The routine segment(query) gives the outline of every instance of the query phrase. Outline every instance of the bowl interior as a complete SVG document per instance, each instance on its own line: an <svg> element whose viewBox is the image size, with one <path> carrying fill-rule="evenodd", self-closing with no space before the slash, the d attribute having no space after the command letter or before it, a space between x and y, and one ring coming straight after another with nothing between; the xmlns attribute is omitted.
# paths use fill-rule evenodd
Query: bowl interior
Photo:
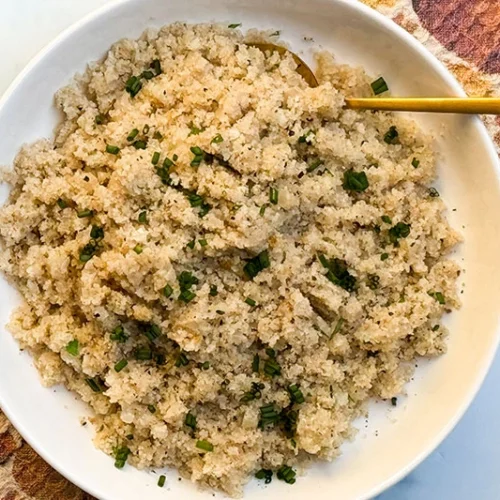
<svg viewBox="0 0 500 500"><path fill-rule="evenodd" d="M282 494L291 500L313 495L318 500L330 498L357 499L374 495L400 478L428 454L452 428L475 394L492 360L498 339L498 304L500 300L500 267L495 263L500 251L500 196L498 160L483 126L476 117L414 115L424 129L432 132L441 155L438 188L450 210L448 215L454 227L462 231L465 241L454 255L464 269L461 281L463 308L446 319L450 333L448 354L435 361L422 361L408 389L409 398L402 398L396 409L384 403L372 403L369 421L357 422L360 431L355 441L344 446L342 457L333 463L316 465L292 487L277 481L265 488L252 481L245 490L246 498L270 499ZM367 8L345 0L310 0L306 2L286 0L129 0L105 8L74 27L49 47L21 76L0 103L0 164L10 164L21 145L41 137L51 136L59 117L53 105L53 95L90 61L100 58L114 41L124 37L137 37L146 27L163 25L174 21L243 23L243 30L254 27L279 29L295 51L310 60L313 48L326 48L335 53L339 61L362 66L374 76L384 75L394 95L455 95L461 92L458 86L440 65L404 32ZM209 499L213 494L200 491L186 481L178 481L175 471L167 472L167 484L163 490L156 486L158 475L127 468L121 471L114 468L112 460L92 447L92 429L80 426L80 417L88 413L84 405L62 388L42 389L29 355L22 353L4 326L19 298L5 280L0 279L0 367L0 403L21 433L48 461L71 480L102 500L147 498L153 500L165 497L165 490L188 499ZM8 190L2 186L0 198L5 199Z"/></svg>

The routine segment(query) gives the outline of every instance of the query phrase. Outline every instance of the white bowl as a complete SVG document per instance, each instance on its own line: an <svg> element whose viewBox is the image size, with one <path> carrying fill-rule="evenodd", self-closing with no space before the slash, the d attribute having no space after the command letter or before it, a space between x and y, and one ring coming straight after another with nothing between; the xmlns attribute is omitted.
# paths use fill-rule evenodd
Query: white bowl
<svg viewBox="0 0 500 500"><path fill-rule="evenodd" d="M316 465L292 487L278 481L265 488L252 481L245 490L245 498L275 498L285 494L290 499L313 497L318 500L367 498L380 492L404 476L433 450L454 426L474 397L492 361L499 338L500 268L497 261L500 254L500 204L499 163L493 146L482 123L475 117L414 115L423 128L434 132L436 146L441 153L439 190L450 208L449 216L453 225L462 231L465 241L455 256L463 267L463 308L447 318L450 331L449 352L437 360L420 363L414 379L408 387L408 394L395 409L389 409L387 403L373 403L367 428L364 421L357 422L361 430L355 441L344 446L342 457L333 463ZM332 50L340 61L363 66L375 76L383 73L395 95L463 95L463 91L442 65L407 33L382 16L358 3L345 0L127 0L109 5L70 28L36 58L16 80L0 102L0 164L10 164L22 144L51 135L59 117L53 104L53 95L90 61L100 58L112 43L123 37L137 37L148 26L158 26L179 20L190 22L220 21L229 23L242 22L245 29L253 27L279 29L295 51L303 51L306 59L312 48L324 47ZM92 429L80 425L79 418L88 412L84 405L64 389L46 389L41 386L29 355L22 353L4 326L19 298L4 280L0 280L0 404L15 426L40 455L72 482L102 500L163 499L168 493L191 500L212 498L211 493L199 491L187 481L178 482L175 471L167 472L167 486L163 489L156 487L157 475L127 467L121 471L114 468L112 460L92 447ZM303 36L314 37L313 43L304 40ZM3 186L0 196L5 197L7 190Z"/></svg>

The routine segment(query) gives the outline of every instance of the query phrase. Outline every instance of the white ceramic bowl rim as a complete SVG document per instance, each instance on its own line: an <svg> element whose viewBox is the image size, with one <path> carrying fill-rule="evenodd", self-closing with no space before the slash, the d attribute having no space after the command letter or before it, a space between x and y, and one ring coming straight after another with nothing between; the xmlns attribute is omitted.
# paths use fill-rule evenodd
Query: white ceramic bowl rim
<svg viewBox="0 0 500 500"><path fill-rule="evenodd" d="M371 18L386 30L394 33L414 50L420 53L451 89L456 96L465 97L466 94L459 84L442 63L410 34L394 22L380 13L357 1L349 0L329 0L333 3L343 4L363 16ZM500 338L500 331L497 324L497 340L495 348L491 350L489 357L478 371L474 387L463 399L461 407L457 409L454 418L450 420L440 433L435 435L423 451L397 473L371 491L371 496L375 496L402 479L425 459L445 438L452 430L468 408L478 391L493 361ZM110 11L133 0L113 0L107 4L87 15L66 29L36 55L13 81L0 100L0 110L4 107L21 82L28 76L52 49L63 43L74 33L79 31L95 19ZM33 449L49 464L69 480L90 494L98 497L99 493L83 483L81 479L65 466L46 453L33 432L16 421L16 416L0 393L0 405L2 410ZM487 147L497 174L500 178L500 167L497 154L493 143L484 125L479 118L475 119L483 140Z"/></svg>

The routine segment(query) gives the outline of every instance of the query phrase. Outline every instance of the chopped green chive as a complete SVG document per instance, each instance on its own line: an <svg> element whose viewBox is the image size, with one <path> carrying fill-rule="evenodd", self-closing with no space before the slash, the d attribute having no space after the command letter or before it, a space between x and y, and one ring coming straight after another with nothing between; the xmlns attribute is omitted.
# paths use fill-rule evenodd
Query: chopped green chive
<svg viewBox="0 0 500 500"><path fill-rule="evenodd" d="M213 444L205 440L198 440L196 443L196 447L204 451L208 452L212 452L214 448Z"/></svg>
<svg viewBox="0 0 500 500"><path fill-rule="evenodd" d="M186 246L190 248L190 249L194 249L196 241L195 240L191 240L193 241L188 242Z"/></svg>
<svg viewBox="0 0 500 500"><path fill-rule="evenodd" d="M148 80L149 80L155 77L153 72L149 70L146 70L142 72L140 76L145 79Z"/></svg>
<svg viewBox="0 0 500 500"><path fill-rule="evenodd" d="M391 401L392 406L395 406L393 407L397 406L397 397L393 397L392 396Z"/></svg>
<svg viewBox="0 0 500 500"><path fill-rule="evenodd" d="M397 144L399 141L399 134L397 129L396 126L391 126L384 136L384 141L388 144Z"/></svg>
<svg viewBox="0 0 500 500"><path fill-rule="evenodd" d="M138 150L141 149L146 149L147 145L147 142L143 140L138 140L133 143L134 148Z"/></svg>
<svg viewBox="0 0 500 500"><path fill-rule="evenodd" d="M221 134L217 134L212 140L211 143L213 143L218 144L223 142L224 140Z"/></svg>
<svg viewBox="0 0 500 500"><path fill-rule="evenodd" d="M95 116L95 122L97 125L101 125L105 123L106 117L104 115L100 114L99 114Z"/></svg>
<svg viewBox="0 0 500 500"><path fill-rule="evenodd" d="M134 128L129 134L127 137L127 141L131 142L131 140L132 142L139 133L139 130L136 128Z"/></svg>
<svg viewBox="0 0 500 500"><path fill-rule="evenodd" d="M128 337L125 333L124 328L120 325L113 330L114 331L110 334L110 338L113 342L114 341L121 343L124 343L128 338Z"/></svg>
<svg viewBox="0 0 500 500"><path fill-rule="evenodd" d="M385 215L384 214L381 218L383 222L388 224L392 224L392 220L389 216Z"/></svg>
<svg viewBox="0 0 500 500"><path fill-rule="evenodd" d="M280 414L276 410L274 403L270 403L260 408L260 417L258 425L259 428L263 429L268 426L273 425L278 422L280 418Z"/></svg>
<svg viewBox="0 0 500 500"><path fill-rule="evenodd" d="M259 372L260 362L260 358L258 354L255 354L252 363L252 372L257 373Z"/></svg>
<svg viewBox="0 0 500 500"><path fill-rule="evenodd" d="M242 23L232 23L234 24L230 24L229 23L228 28L233 29L237 28L242 26Z"/></svg>
<svg viewBox="0 0 500 500"><path fill-rule="evenodd" d="M158 338L161 334L162 333L160 328L158 325L150 323L146 323L141 325L141 330L144 335L152 342Z"/></svg>
<svg viewBox="0 0 500 500"><path fill-rule="evenodd" d="M379 77L378 79L371 83L371 87L374 93L374 95L378 95L385 92L389 90L389 89L386 82L383 77Z"/></svg>
<svg viewBox="0 0 500 500"><path fill-rule="evenodd" d="M94 211L89 209L85 209L77 212L77 217L80 218L86 218L91 217L94 215Z"/></svg>
<svg viewBox="0 0 500 500"><path fill-rule="evenodd" d="M204 247L208 245L208 243L206 239L203 239L199 240L199 243L201 247Z"/></svg>
<svg viewBox="0 0 500 500"><path fill-rule="evenodd" d="M273 472L272 470L266 469L260 469L255 475L256 478L260 480L265 480L265 484L269 484L272 482Z"/></svg>
<svg viewBox="0 0 500 500"><path fill-rule="evenodd" d="M121 371L128 365L128 361L125 359L123 359L121 360L115 364L114 369L117 373Z"/></svg>
<svg viewBox="0 0 500 500"><path fill-rule="evenodd" d="M149 412L153 414L154 413L156 412L156 407L154 405L150 404L147 407Z"/></svg>
<svg viewBox="0 0 500 500"><path fill-rule="evenodd" d="M96 377L92 378L89 378L85 379L86 382L92 390L93 391L97 393L103 392L106 388L104 384L104 383L100 377Z"/></svg>
<svg viewBox="0 0 500 500"><path fill-rule="evenodd" d="M77 356L79 353L79 341L75 339L69 342L66 347L66 351L71 355L73 356Z"/></svg>
<svg viewBox="0 0 500 500"><path fill-rule="evenodd" d="M296 473L292 468L285 465L284 465L278 470L277 474L277 478L284 481L288 484L294 484L296 481Z"/></svg>
<svg viewBox="0 0 500 500"><path fill-rule="evenodd" d="M269 36L273 37L280 36L281 32L282 31L278 30L276 31L269 35Z"/></svg>
<svg viewBox="0 0 500 500"><path fill-rule="evenodd" d="M248 296L245 300L246 303L252 307L255 307L256 305L256 301L252 299L249 297Z"/></svg>
<svg viewBox="0 0 500 500"><path fill-rule="evenodd" d="M367 285L371 290L375 290L379 288L380 282L380 277L377 275L373 274L369 274L367 277Z"/></svg>
<svg viewBox="0 0 500 500"><path fill-rule="evenodd" d="M188 135L188 137L192 135L198 135L204 131L206 129L202 127L200 128L196 126L195 126L193 122L190 122L188 125L189 129L190 127L190 132Z"/></svg>
<svg viewBox="0 0 500 500"><path fill-rule="evenodd" d="M126 435L126 437L128 440L132 440L134 439L134 435L133 434L130 434Z"/></svg>
<svg viewBox="0 0 500 500"><path fill-rule="evenodd" d="M361 192L365 191L369 186L367 175L364 171L356 172L352 169L348 169L350 170L345 171L343 177L343 188L348 191Z"/></svg>
<svg viewBox="0 0 500 500"><path fill-rule="evenodd" d="M389 254L387 253L383 253L383 255L382 253L380 257L382 262L383 261L384 261L388 259L389 258Z"/></svg>
<svg viewBox="0 0 500 500"><path fill-rule="evenodd" d="M142 83L138 77L136 76L131 76L127 81L125 85L125 90L129 93L132 98L134 98L142 88Z"/></svg>
<svg viewBox="0 0 500 500"><path fill-rule="evenodd" d="M164 288L163 291L163 295L167 298L168 298L172 295L174 290L173 289L168 283Z"/></svg>
<svg viewBox="0 0 500 500"><path fill-rule="evenodd" d="M212 285L210 286L210 290L209 292L210 296L214 296L213 297L218 295L218 290L216 285Z"/></svg>
<svg viewBox="0 0 500 500"><path fill-rule="evenodd" d="M201 364L200 368L206 371L207 370L210 368L210 363L207 361L206 361Z"/></svg>
<svg viewBox="0 0 500 500"><path fill-rule="evenodd" d="M114 464L116 468L121 469L123 468L127 460L130 453L130 449L126 446L121 446L123 447L118 447L114 449L114 454L115 462Z"/></svg>
<svg viewBox="0 0 500 500"><path fill-rule="evenodd" d="M117 155L120 151L120 148L117 146L111 145L107 144L109 145L106 145L106 152L113 155Z"/></svg>
<svg viewBox="0 0 500 500"><path fill-rule="evenodd" d="M405 223L399 222L389 230L389 236L390 242L397 246L398 240L402 238L407 238L410 233L411 229L411 225Z"/></svg>
<svg viewBox="0 0 500 500"><path fill-rule="evenodd" d="M166 480L166 476L165 475L161 475L158 480L157 486L158 485L161 489L165 484Z"/></svg>
<svg viewBox="0 0 500 500"><path fill-rule="evenodd" d="M440 327L437 323L437 325L434 325L432 329L433 332L437 331L437 329L438 331Z"/></svg>
<svg viewBox="0 0 500 500"><path fill-rule="evenodd" d="M91 260L97 253L99 249L98 243L96 241L92 240L92 241L85 245L81 251L79 257L80 262L86 263L87 262Z"/></svg>
<svg viewBox="0 0 500 500"><path fill-rule="evenodd" d="M305 402L305 399L302 392L298 386L294 384L289 386L288 389L292 403L301 404Z"/></svg>
<svg viewBox="0 0 500 500"><path fill-rule="evenodd" d="M142 131L144 135L147 135L148 134L150 130L150 127L147 123L145 126L144 124L143 130L144 131Z"/></svg>
<svg viewBox="0 0 500 500"><path fill-rule="evenodd" d="M420 164L420 161L416 158L415 157L413 158L411 163L414 168L418 168Z"/></svg>
<svg viewBox="0 0 500 500"><path fill-rule="evenodd" d="M61 198L59 198L56 202L59 207L59 208L64 209L68 207L68 203L64 200Z"/></svg>
<svg viewBox="0 0 500 500"><path fill-rule="evenodd" d="M270 187L269 194L269 198L271 203L276 205L278 202L279 194L278 189L274 188L275 187Z"/></svg>
<svg viewBox="0 0 500 500"><path fill-rule="evenodd" d="M303 143L307 143L310 144L312 139L314 135L314 131L310 130L298 138L298 143L305 144Z"/></svg>
<svg viewBox="0 0 500 500"><path fill-rule="evenodd" d="M221 310L216 310L216 313L219 315L224 315L225 313L225 311Z"/></svg>
<svg viewBox="0 0 500 500"><path fill-rule="evenodd" d="M196 416L189 412L188 412L185 417L184 425L185 424L188 428L189 426L192 430L196 430L197 421Z"/></svg>
<svg viewBox="0 0 500 500"><path fill-rule="evenodd" d="M252 259L248 260L246 264L243 269L246 275L251 279L252 279L263 270L270 267L270 261L268 251L264 250L258 255Z"/></svg>
<svg viewBox="0 0 500 500"><path fill-rule="evenodd" d="M154 152L153 156L151 161L153 165L157 165L160 159L160 152Z"/></svg>
<svg viewBox="0 0 500 500"><path fill-rule="evenodd" d="M334 335L338 334L341 330L345 322L344 318L340 317L337 322L335 327L330 338L333 338Z"/></svg>
<svg viewBox="0 0 500 500"><path fill-rule="evenodd" d="M445 299L444 295L440 292L435 292L432 291L428 292L428 296L429 295L435 299L439 304L444 305L445 303Z"/></svg>
<svg viewBox="0 0 500 500"><path fill-rule="evenodd" d="M147 212L145 211L144 211L140 213L138 217L138 222L142 224L144 224L148 222L147 216Z"/></svg>
<svg viewBox="0 0 500 500"><path fill-rule="evenodd" d="M151 62L150 67L155 72L155 76L157 76L162 73L161 63L159 59L156 59Z"/></svg>
<svg viewBox="0 0 500 500"><path fill-rule="evenodd" d="M143 245L139 244L138 244L134 247L133 251L137 254L141 254L142 253L144 248Z"/></svg>
<svg viewBox="0 0 500 500"><path fill-rule="evenodd" d="M309 173L313 172L315 170L324 163L321 159L317 158L312 161L311 162L306 169L306 172Z"/></svg>
<svg viewBox="0 0 500 500"><path fill-rule="evenodd" d="M101 227L94 225L92 225L90 236L93 239L100 239L104 238L104 229Z"/></svg>
<svg viewBox="0 0 500 500"><path fill-rule="evenodd" d="M269 205L267 204L265 204L261 206L259 212L260 216L264 216L266 209Z"/></svg>
<svg viewBox="0 0 500 500"><path fill-rule="evenodd" d="M325 277L334 284L349 292L353 292L356 288L356 278L349 273L348 270L347 263L341 259L335 258L329 260L320 253L319 259L322 264L328 271Z"/></svg>
<svg viewBox="0 0 500 500"><path fill-rule="evenodd" d="M248 402L256 399L260 399L262 395L262 391L265 387L265 385L261 383L252 382L252 387L250 391L244 393L244 395L240 398L240 402Z"/></svg>
<svg viewBox="0 0 500 500"><path fill-rule="evenodd" d="M134 356L136 360L141 360L143 361L152 359L152 352L149 346L143 346L136 348L134 352Z"/></svg>
<svg viewBox="0 0 500 500"><path fill-rule="evenodd" d="M153 135L153 138L159 141L163 140L163 136L160 131L155 131Z"/></svg>
<svg viewBox="0 0 500 500"><path fill-rule="evenodd" d="M430 187L428 191L429 195L431 198L435 198L440 196L439 192L433 187Z"/></svg>
<svg viewBox="0 0 500 500"><path fill-rule="evenodd" d="M203 160L205 155L203 150L199 147L198 146L194 146L190 148L190 150L194 156L190 164L193 167L198 167L201 163Z"/></svg>
<svg viewBox="0 0 500 500"><path fill-rule="evenodd" d="M272 377L281 375L281 368L280 366L275 359L269 359L265 361L264 368L264 373Z"/></svg>
<svg viewBox="0 0 500 500"><path fill-rule="evenodd" d="M175 365L177 367L186 366L189 364L189 360L186 355L183 351L180 351L176 360Z"/></svg>

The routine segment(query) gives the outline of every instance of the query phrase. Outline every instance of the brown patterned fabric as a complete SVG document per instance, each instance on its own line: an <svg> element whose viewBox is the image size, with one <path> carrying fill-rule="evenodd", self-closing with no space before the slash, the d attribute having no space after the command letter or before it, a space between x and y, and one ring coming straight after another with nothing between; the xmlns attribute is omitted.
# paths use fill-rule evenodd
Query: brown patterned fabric
<svg viewBox="0 0 500 500"><path fill-rule="evenodd" d="M443 62L457 78L470 95L485 96L500 95L500 0L362 0L368 5L379 10L399 24L417 38ZM0 411L0 500L95 500L91 496L78 489L50 467L27 445ZM500 151L500 118L486 117L485 122Z"/></svg>

